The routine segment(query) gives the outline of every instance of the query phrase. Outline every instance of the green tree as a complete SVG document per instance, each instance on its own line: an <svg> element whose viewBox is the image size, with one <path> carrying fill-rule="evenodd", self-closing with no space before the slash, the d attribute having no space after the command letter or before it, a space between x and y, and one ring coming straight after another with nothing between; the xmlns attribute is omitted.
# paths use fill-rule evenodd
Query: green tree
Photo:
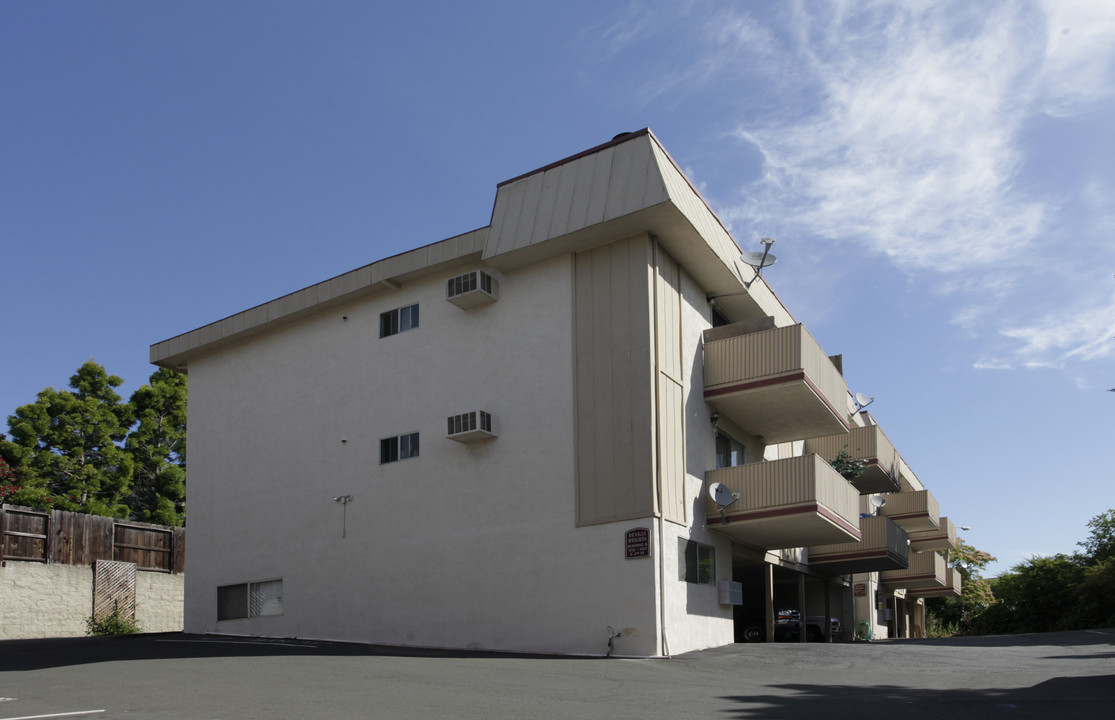
<svg viewBox="0 0 1115 720"><path fill-rule="evenodd" d="M108 375L103 367L91 360L83 364L70 379L70 391L47 388L40 392L35 403L19 407L8 419L10 440L0 441L0 455L17 467L22 477L22 487L12 501L115 517L126 517L129 509L119 501L127 491L134 467L131 455L116 444L123 441L133 420L131 404L123 403L114 389L124 383L120 377Z"/></svg>
<svg viewBox="0 0 1115 720"><path fill-rule="evenodd" d="M1115 509L1111 509L1094 517L1086 524L1090 529L1090 536L1084 541L1077 544L1084 548L1086 554L1091 561L1096 562L1115 559Z"/></svg>
<svg viewBox="0 0 1115 720"><path fill-rule="evenodd" d="M971 629L973 621L991 605L995 600L989 581L981 577L982 570L990 563L996 561L995 557L964 542L963 538L958 538L956 549L948 552L946 556L950 567L962 576L961 597L930 598L926 600L931 626L938 628L948 628L949 631L940 634L950 634L954 633L967 634Z"/></svg>
<svg viewBox="0 0 1115 720"><path fill-rule="evenodd" d="M186 476L186 411L187 381L186 376L168 369L160 369L151 375L148 384L141 387L132 394L130 401L134 409L137 424L127 438L125 447L133 458L135 466L130 495L126 500L134 520L179 527L184 523Z"/></svg>
<svg viewBox="0 0 1115 720"><path fill-rule="evenodd" d="M1085 567L1081 557L1059 554L1052 557L1034 557L991 582L996 601L975 619L972 630L979 634L1030 633L1074 629L1073 616L1076 602L1078 585L1085 576Z"/></svg>
<svg viewBox="0 0 1115 720"><path fill-rule="evenodd" d="M1087 564L1083 569L1080 579L1073 589L1075 601L1072 613L1070 617L1071 626L1075 629L1104 628L1115 627L1115 557Z"/></svg>

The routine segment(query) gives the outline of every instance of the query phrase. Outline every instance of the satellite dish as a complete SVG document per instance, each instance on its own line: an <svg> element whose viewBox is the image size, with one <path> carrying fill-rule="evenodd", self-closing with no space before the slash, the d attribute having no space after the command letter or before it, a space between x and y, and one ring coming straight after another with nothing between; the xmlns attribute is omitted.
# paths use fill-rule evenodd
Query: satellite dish
<svg viewBox="0 0 1115 720"><path fill-rule="evenodd" d="M720 508L724 508L732 504L737 498L726 485L717 482L712 484L709 489L710 496L717 504Z"/></svg>
<svg viewBox="0 0 1115 720"><path fill-rule="evenodd" d="M857 408L857 412L874 402L875 398L868 398L864 393L855 393L854 397Z"/></svg>
<svg viewBox="0 0 1115 720"><path fill-rule="evenodd" d="M873 507L877 509L883 507L888 503L884 495L879 494L875 494L869 497L869 502Z"/></svg>
<svg viewBox="0 0 1115 720"><path fill-rule="evenodd" d="M741 255L741 259L744 263L757 269L771 266L776 262L777 257L767 252L747 251Z"/></svg>

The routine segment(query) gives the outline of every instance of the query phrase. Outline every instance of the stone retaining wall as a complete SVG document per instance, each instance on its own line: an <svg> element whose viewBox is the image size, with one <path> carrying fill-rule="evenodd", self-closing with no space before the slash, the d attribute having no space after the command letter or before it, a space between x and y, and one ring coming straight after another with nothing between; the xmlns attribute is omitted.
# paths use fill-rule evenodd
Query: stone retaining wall
<svg viewBox="0 0 1115 720"><path fill-rule="evenodd" d="M89 566L10 561L0 564L0 639L15 639L82 636L86 634L86 619L91 616L93 603L93 568ZM144 632L182 631L183 621L183 575L140 571L136 575L137 622Z"/></svg>

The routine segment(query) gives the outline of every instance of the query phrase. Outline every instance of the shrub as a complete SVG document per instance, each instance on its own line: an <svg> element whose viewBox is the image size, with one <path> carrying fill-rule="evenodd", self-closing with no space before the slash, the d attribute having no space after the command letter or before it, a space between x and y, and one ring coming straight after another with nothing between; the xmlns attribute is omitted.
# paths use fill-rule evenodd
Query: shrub
<svg viewBox="0 0 1115 720"><path fill-rule="evenodd" d="M110 613L99 618L94 615L86 619L88 633L93 636L116 636L136 634L143 632L135 619L124 614L117 608Z"/></svg>

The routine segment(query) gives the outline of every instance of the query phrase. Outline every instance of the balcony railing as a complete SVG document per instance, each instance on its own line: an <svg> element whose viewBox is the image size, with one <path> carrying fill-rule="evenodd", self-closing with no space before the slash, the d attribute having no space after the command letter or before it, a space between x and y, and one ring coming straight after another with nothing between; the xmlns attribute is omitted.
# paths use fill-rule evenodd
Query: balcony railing
<svg viewBox="0 0 1115 720"><path fill-rule="evenodd" d="M834 459L842 450L846 450L850 458L864 460L867 464L862 475L851 481L859 490L861 494L892 492L900 490L897 463L898 455L893 445L877 425L855 427L848 433L805 439L804 449L805 453L816 453L830 460Z"/></svg>
<svg viewBox="0 0 1115 720"><path fill-rule="evenodd" d="M885 496L887 504L879 509L879 514L888 516L908 532L929 531L938 531L940 527L938 501L926 490L894 493Z"/></svg>
<svg viewBox="0 0 1115 720"><path fill-rule="evenodd" d="M925 587L915 587L907 589L907 596L918 597L935 597L958 596L962 595L962 577L959 571L952 568L947 568L944 586L940 587L933 585L929 585Z"/></svg>
<svg viewBox="0 0 1115 720"><path fill-rule="evenodd" d="M911 588L938 589L945 587L946 565L944 557L935 552L926 552L922 553L911 553L908 567L903 570L883 571L880 575L880 582L893 587Z"/></svg>
<svg viewBox="0 0 1115 720"><path fill-rule="evenodd" d="M716 328L715 340L707 339L704 348L705 400L747 432L769 444L847 432L851 426L847 412L848 388L841 374L802 324L750 332L727 337L722 337L731 326Z"/></svg>
<svg viewBox="0 0 1115 720"><path fill-rule="evenodd" d="M859 540L858 492L822 458L816 454L706 471L706 488L719 481L740 497L723 510L709 497L707 508L708 528L726 533L741 542L766 549L798 547Z"/></svg>
<svg viewBox="0 0 1115 720"><path fill-rule="evenodd" d="M838 574L845 574L904 569L908 567L908 557L909 549L906 532L886 516L860 518L862 541L813 546L809 547L808 560L810 566L819 568Z"/></svg>
<svg viewBox="0 0 1115 720"><path fill-rule="evenodd" d="M940 517L940 529L932 530L911 532L909 535L910 539L910 549L914 552L922 552L936 550L954 550L957 546L956 526L946 517Z"/></svg>

